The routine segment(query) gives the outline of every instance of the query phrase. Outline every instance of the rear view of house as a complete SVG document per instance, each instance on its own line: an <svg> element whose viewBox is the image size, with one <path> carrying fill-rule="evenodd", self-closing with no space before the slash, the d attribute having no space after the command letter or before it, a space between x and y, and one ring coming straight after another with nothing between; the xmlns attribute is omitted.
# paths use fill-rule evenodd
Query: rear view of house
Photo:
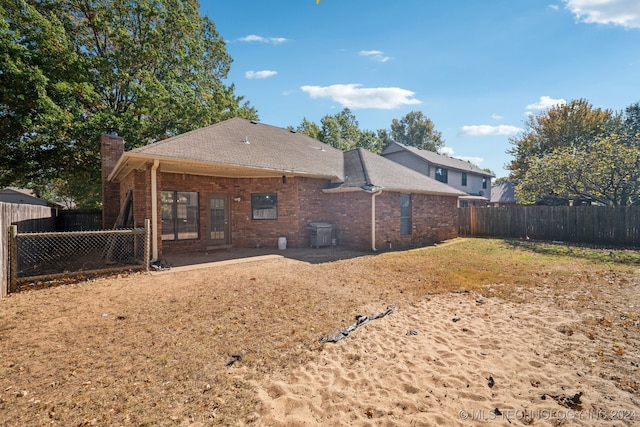
<svg viewBox="0 0 640 427"><path fill-rule="evenodd" d="M102 137L103 191L103 226L111 227L125 216L131 225L142 225L145 219L151 219L152 235L152 255L154 259L166 252L203 250L228 247L275 247L283 237L292 248L309 246L313 222L323 222L332 225L332 243L352 248L373 250L423 245L457 236L457 198L465 193L435 180L426 179L417 172L360 148L344 153L303 134L249 120L235 118L126 152L122 138L106 135Z"/></svg>

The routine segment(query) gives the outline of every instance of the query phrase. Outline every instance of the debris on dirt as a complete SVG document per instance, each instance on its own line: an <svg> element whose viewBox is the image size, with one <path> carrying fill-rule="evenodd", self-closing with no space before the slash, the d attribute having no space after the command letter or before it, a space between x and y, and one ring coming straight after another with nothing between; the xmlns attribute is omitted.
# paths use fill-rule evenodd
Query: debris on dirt
<svg viewBox="0 0 640 427"><path fill-rule="evenodd" d="M150 267L151 267L157 271L164 271L169 270L171 269L171 265L165 260L167 259L159 259L150 263Z"/></svg>
<svg viewBox="0 0 640 427"><path fill-rule="evenodd" d="M353 324L334 335L330 337L321 337L320 341L324 343L329 342L336 342L348 336L352 332L356 329L372 320L378 319L392 313L395 309L394 305L388 307L385 311L377 314L373 314L369 316L356 315L355 317L356 323Z"/></svg>
<svg viewBox="0 0 640 427"><path fill-rule="evenodd" d="M567 396L564 394L559 395L543 394L541 397L542 400L546 400L546 396L550 397L557 401L557 403L570 409L575 410L581 410L582 408L581 396L583 395L583 392L579 392L572 396Z"/></svg>
<svg viewBox="0 0 640 427"><path fill-rule="evenodd" d="M495 384L494 378L491 376L489 376L488 379L487 378L489 388L492 388Z"/></svg>
<svg viewBox="0 0 640 427"><path fill-rule="evenodd" d="M452 319L453 322L457 322L461 320L461 318L457 316Z"/></svg>
<svg viewBox="0 0 640 427"><path fill-rule="evenodd" d="M418 335L418 332L414 330L411 330L406 334L410 336L414 336Z"/></svg>
<svg viewBox="0 0 640 427"><path fill-rule="evenodd" d="M226 367L230 367L236 362L238 362L242 360L242 356L240 355L232 355L231 357L232 359L226 363L225 364Z"/></svg>

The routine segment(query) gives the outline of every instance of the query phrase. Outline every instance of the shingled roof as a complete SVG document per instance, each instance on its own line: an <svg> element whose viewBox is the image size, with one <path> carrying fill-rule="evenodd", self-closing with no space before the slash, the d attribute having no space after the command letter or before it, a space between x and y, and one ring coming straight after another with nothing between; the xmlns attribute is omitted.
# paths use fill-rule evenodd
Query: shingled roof
<svg viewBox="0 0 640 427"><path fill-rule="evenodd" d="M131 169L137 167L143 162L159 158L163 165L162 170L169 172L217 173L221 176L273 176L278 174L305 175L341 181L343 177L343 157L341 151L308 136L294 131L240 118L233 118L225 121L160 141L126 152L111 175L110 179L127 173Z"/></svg>
<svg viewBox="0 0 640 427"><path fill-rule="evenodd" d="M167 172L232 177L270 177L282 175L301 175L327 179L332 183L324 191L353 191L362 190L372 192L382 189L398 191L459 196L464 193L385 158L360 148L345 153L308 136L285 129L239 118L235 118L125 152L108 179L115 181L152 160L160 160L160 170Z"/></svg>
<svg viewBox="0 0 640 427"><path fill-rule="evenodd" d="M456 196L463 196L465 193L410 169L392 161L361 148L358 148L344 153L345 177L344 182L328 186L325 192L362 190L372 192L380 190Z"/></svg>
<svg viewBox="0 0 640 427"><path fill-rule="evenodd" d="M391 142L384 150L382 154L383 156L401 151L407 151L431 164L465 172L471 172L489 177L495 177L492 173L488 172L469 162L464 160L454 158L436 153L432 151L418 149L417 147L409 146L395 142Z"/></svg>

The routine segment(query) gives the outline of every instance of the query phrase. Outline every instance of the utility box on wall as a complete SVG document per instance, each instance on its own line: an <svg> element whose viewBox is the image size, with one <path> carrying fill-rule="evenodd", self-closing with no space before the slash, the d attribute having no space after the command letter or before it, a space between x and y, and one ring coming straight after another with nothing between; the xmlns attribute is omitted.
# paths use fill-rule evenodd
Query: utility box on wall
<svg viewBox="0 0 640 427"><path fill-rule="evenodd" d="M330 246L332 243L332 238L333 224L325 222L313 222L309 224L311 231L310 243L311 247L315 247L318 248L322 246Z"/></svg>

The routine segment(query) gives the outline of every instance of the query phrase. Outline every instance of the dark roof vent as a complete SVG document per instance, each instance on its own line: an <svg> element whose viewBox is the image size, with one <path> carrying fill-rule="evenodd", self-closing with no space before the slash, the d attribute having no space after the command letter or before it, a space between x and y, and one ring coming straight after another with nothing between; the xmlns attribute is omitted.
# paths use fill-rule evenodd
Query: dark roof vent
<svg viewBox="0 0 640 427"><path fill-rule="evenodd" d="M259 122L255 120L254 120L249 121L253 124L258 124Z"/></svg>
<svg viewBox="0 0 640 427"><path fill-rule="evenodd" d="M293 133L297 133L297 130L293 129L290 129L290 132Z"/></svg>

